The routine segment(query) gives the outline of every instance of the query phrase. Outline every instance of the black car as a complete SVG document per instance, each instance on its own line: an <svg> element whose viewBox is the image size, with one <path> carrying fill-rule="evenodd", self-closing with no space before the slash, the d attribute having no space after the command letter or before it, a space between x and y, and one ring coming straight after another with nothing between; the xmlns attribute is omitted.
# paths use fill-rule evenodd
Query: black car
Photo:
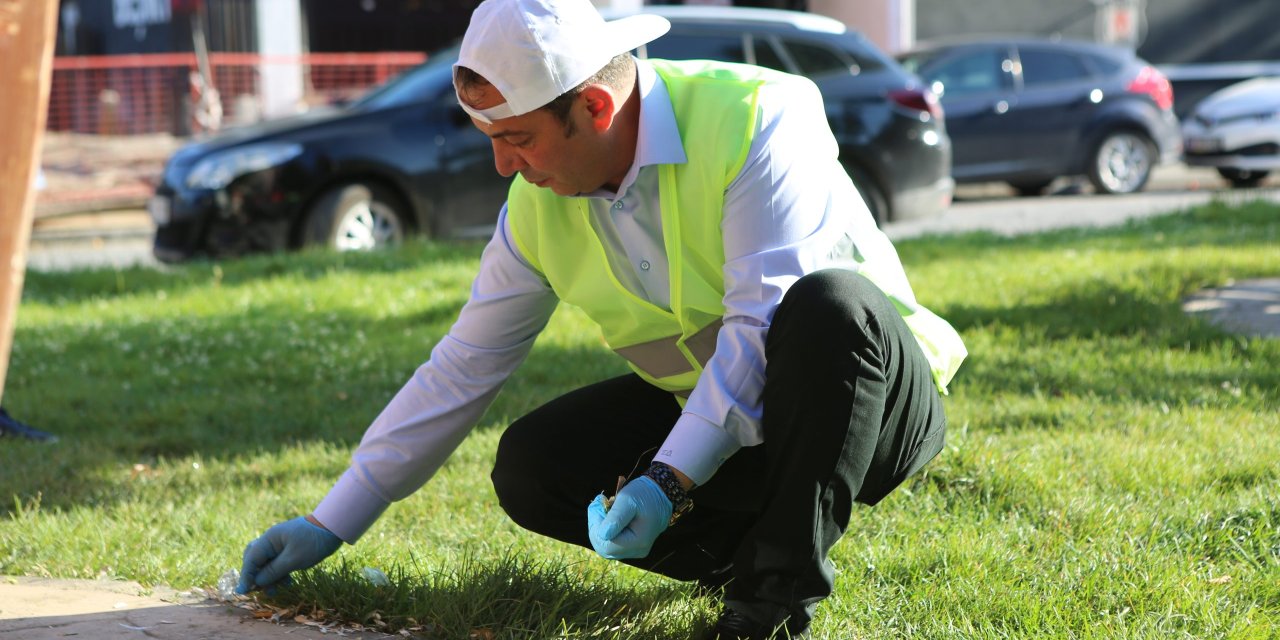
<svg viewBox="0 0 1280 640"><path fill-rule="evenodd" d="M1173 91L1167 77L1129 50L1086 42L1023 38L996 38L924 45L898 57L905 67L921 76L942 100L953 145L952 175L959 183L1006 181L1023 195L1039 194L1058 176L1087 176L1099 193L1126 193L1142 190L1157 163L1178 161L1181 150L1179 124L1173 109Z"/></svg>
<svg viewBox="0 0 1280 640"><path fill-rule="evenodd" d="M169 262L197 255L223 255L321 245L343 250L366 249L395 243L411 232L441 239L490 234L509 182L495 171L490 143L456 104L450 73L457 52L444 51L351 105L236 130L182 148L171 157L150 208L156 221L155 256ZM950 145L937 102L921 81L838 21L806 13L733 8L645 7L670 18L672 31L636 52L639 57L705 58L758 64L810 76L820 87L844 164L880 221L937 215L949 205L954 185L950 177Z"/></svg>
<svg viewBox="0 0 1280 640"><path fill-rule="evenodd" d="M453 51L432 55L427 62L380 87L349 106L313 110L304 115L234 129L179 149L169 160L149 206L157 227L153 250L159 260L172 262L198 255L224 256L264 250L275 251L319 244L341 250L369 249L398 243L408 233L450 238L490 232L505 196L504 182L495 171L489 139L475 128L456 102L452 87Z"/></svg>

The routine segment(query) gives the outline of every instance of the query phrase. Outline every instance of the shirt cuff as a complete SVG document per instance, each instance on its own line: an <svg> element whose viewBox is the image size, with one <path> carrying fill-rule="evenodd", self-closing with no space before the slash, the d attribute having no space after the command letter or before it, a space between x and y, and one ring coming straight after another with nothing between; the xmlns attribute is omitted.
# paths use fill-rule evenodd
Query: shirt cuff
<svg viewBox="0 0 1280 640"><path fill-rule="evenodd" d="M353 471L348 469L312 513L314 517L324 526L347 543L354 544L380 516L388 508L389 503L372 493L359 482Z"/></svg>
<svg viewBox="0 0 1280 640"><path fill-rule="evenodd" d="M678 420L653 460L666 464L682 472L698 485L706 484L724 462L740 448L738 440L719 426L694 414L684 413Z"/></svg>

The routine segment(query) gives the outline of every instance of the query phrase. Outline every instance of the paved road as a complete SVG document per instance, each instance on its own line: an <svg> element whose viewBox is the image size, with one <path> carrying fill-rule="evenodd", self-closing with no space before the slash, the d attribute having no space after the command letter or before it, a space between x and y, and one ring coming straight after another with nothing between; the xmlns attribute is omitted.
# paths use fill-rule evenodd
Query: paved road
<svg viewBox="0 0 1280 640"><path fill-rule="evenodd" d="M1095 196L1085 187L1081 193L1071 193L1073 186L1059 181L1059 194L1032 198L1015 198L1007 187L999 184L968 185L958 188L953 206L937 218L886 224L885 231L892 239L981 230L1011 235L1068 227L1116 225L1130 219L1150 216L1204 204L1214 198L1237 202L1261 198L1280 202L1280 177L1270 179L1261 189L1232 190L1212 171L1175 166L1158 168L1144 193L1121 196ZM153 228L145 211L128 209L95 214L51 217L37 221L28 260L29 269L47 271L99 266L157 265L150 250Z"/></svg>

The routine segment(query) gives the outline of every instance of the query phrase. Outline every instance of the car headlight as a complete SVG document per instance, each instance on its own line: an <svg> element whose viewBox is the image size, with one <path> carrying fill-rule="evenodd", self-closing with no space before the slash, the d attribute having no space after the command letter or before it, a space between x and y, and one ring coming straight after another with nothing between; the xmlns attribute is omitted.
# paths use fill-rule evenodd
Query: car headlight
<svg viewBox="0 0 1280 640"><path fill-rule="evenodd" d="M217 190L225 187L238 177L284 164L302 154L302 145L294 143L260 143L214 153L196 163L187 177L185 182L188 188Z"/></svg>

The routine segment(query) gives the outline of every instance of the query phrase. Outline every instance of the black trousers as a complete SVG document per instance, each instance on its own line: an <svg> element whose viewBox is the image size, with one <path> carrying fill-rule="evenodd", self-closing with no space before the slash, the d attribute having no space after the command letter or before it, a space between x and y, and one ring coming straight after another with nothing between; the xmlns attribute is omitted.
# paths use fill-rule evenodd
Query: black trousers
<svg viewBox="0 0 1280 640"><path fill-rule="evenodd" d="M816 603L831 594L834 574L828 553L847 528L854 501L874 505L942 450L946 420L926 359L893 304L864 277L841 269L810 273L793 285L778 308L766 340L766 380L763 392L763 444L739 450L707 483L691 492L696 507L657 539L649 556L627 563L681 580L704 579L732 564L733 579L726 590L726 602L741 608L758 608L752 616L770 624L786 616L807 621ZM501 439L492 478L500 503L516 523L532 531L589 548L585 508L596 494L612 495L619 475L636 476L645 470L682 410L671 396L631 374L581 388L549 402L511 425Z"/></svg>

